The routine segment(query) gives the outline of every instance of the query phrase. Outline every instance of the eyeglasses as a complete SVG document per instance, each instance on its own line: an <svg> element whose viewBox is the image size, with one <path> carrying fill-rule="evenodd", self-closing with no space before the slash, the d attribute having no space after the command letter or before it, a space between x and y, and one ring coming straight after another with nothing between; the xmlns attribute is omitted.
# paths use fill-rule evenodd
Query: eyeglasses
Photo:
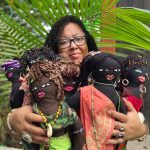
<svg viewBox="0 0 150 150"><path fill-rule="evenodd" d="M60 38L59 43L60 48L67 48L71 46L71 42L74 42L77 46L81 46L85 44L86 40L85 36L78 36L76 37L71 39L67 39L63 38L65 39L61 39Z"/></svg>

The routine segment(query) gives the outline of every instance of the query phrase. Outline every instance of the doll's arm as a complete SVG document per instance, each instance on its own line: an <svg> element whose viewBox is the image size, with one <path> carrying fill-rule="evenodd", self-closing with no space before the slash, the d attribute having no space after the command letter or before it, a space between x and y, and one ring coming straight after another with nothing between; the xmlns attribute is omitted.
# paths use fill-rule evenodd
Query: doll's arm
<svg viewBox="0 0 150 150"><path fill-rule="evenodd" d="M78 91L77 93L70 97L70 98L67 102L67 104L77 112L79 111L80 107L80 92Z"/></svg>
<svg viewBox="0 0 150 150"><path fill-rule="evenodd" d="M85 136L84 129L82 125L81 121L78 117L77 121L71 126L72 135L71 133L72 138L71 136L72 142L72 150L82 150L83 146L85 142Z"/></svg>
<svg viewBox="0 0 150 150"><path fill-rule="evenodd" d="M12 109L21 107L23 102L24 95L24 91L19 89L21 85L21 82L17 82L13 84L12 85L12 89L10 97L10 104Z"/></svg>

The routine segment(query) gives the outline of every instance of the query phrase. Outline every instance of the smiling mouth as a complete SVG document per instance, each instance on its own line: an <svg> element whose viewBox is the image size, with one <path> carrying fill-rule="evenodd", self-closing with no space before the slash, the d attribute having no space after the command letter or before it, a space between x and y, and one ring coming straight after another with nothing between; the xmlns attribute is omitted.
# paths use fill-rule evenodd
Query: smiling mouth
<svg viewBox="0 0 150 150"><path fill-rule="evenodd" d="M67 86L63 88L65 89L63 90L68 91L72 91L74 88L71 86Z"/></svg>
<svg viewBox="0 0 150 150"><path fill-rule="evenodd" d="M106 78L108 80L113 80L114 79L114 75L107 75Z"/></svg>
<svg viewBox="0 0 150 150"><path fill-rule="evenodd" d="M70 57L75 58L76 58L80 55L82 54L80 53L74 53L70 54Z"/></svg>
<svg viewBox="0 0 150 150"><path fill-rule="evenodd" d="M45 93L43 92L39 92L38 95L39 98L43 98L45 95Z"/></svg>
<svg viewBox="0 0 150 150"><path fill-rule="evenodd" d="M146 79L145 78L144 76L139 76L138 78L140 82L144 83Z"/></svg>
<svg viewBox="0 0 150 150"><path fill-rule="evenodd" d="M10 79L13 75L13 73L9 73L8 76Z"/></svg>

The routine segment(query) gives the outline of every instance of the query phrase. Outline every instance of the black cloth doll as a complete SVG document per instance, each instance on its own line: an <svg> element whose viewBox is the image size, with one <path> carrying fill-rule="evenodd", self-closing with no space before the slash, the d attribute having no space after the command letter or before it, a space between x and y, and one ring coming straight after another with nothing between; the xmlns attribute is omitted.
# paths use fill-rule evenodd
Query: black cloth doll
<svg viewBox="0 0 150 150"><path fill-rule="evenodd" d="M119 60L117 56L111 54L101 53L92 54L90 53L83 61L81 65L81 70L80 74L81 82L81 86L80 91L71 97L68 103L72 108L76 109L76 110L80 108L80 112L81 120L85 129L86 139L86 143L84 148L85 150L96 149L114 149L114 145L107 145L106 143L109 138L110 138L114 125L114 120L107 115L107 111L110 110L116 110L123 113L126 113L126 109L122 100L115 88L121 74L122 64ZM93 84L88 86L89 80L90 77L90 83L92 79Z"/></svg>
<svg viewBox="0 0 150 150"><path fill-rule="evenodd" d="M20 86L21 86L21 82L19 80L20 76L22 76L24 74L25 70L24 71L23 66L22 59L16 58L12 59L14 60L10 60L6 62L1 66L5 73L6 78L12 83L11 87L10 100L10 105L12 109L15 108L21 107L22 105L23 99L19 100L18 99L18 98L22 98L24 96L24 92L23 90L19 90Z"/></svg>
<svg viewBox="0 0 150 150"><path fill-rule="evenodd" d="M62 77L63 77L64 85L63 87L65 96L65 101L68 102L70 97L77 92L77 91L79 87L79 82L80 84L79 80L80 66L81 65L74 63L76 62L74 62L65 54L60 54L56 56L57 62L61 67L60 66Z"/></svg>
<svg viewBox="0 0 150 150"><path fill-rule="evenodd" d="M35 61L41 59L51 60L53 61L55 60L55 56L50 48L44 47L40 47L42 48L34 48L30 50L25 51L23 55L19 58L5 62L1 67L4 69L5 73L6 76L8 80L12 82L11 92L10 99L10 105L12 109L14 108L18 108L22 106L24 94L24 91L20 89L21 83L22 82L20 78L20 77L24 75L28 72L28 68L30 68Z"/></svg>
<svg viewBox="0 0 150 150"><path fill-rule="evenodd" d="M142 111L143 107L143 95L146 91L145 83L149 78L148 71L147 60L143 57L136 55L130 55L124 60L124 64L122 72L121 81L121 85L122 97L124 97L133 104L134 108L138 111L136 112Z"/></svg>
<svg viewBox="0 0 150 150"><path fill-rule="evenodd" d="M33 105L33 111L38 114L40 114L43 118L44 122L41 126L45 129L47 130L47 135L50 139L48 144L49 148L48 149L66 150L70 149L75 150L81 150L83 146L84 142L84 133L81 122L76 113L73 109L70 108L66 102L64 102L63 77L62 79L60 66L58 64L51 61L36 61L31 67L31 68L26 76L24 82L26 83L22 84L21 88L25 90L25 95L23 104L29 104L29 103ZM71 145L70 140L68 135L67 130L70 125L74 135L74 142L72 148ZM40 148L45 148L45 145L40 145Z"/></svg>

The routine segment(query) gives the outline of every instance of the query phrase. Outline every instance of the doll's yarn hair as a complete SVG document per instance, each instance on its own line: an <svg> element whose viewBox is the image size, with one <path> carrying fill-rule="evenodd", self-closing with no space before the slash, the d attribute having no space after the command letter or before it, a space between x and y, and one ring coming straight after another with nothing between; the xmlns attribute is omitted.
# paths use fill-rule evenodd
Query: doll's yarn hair
<svg viewBox="0 0 150 150"><path fill-rule="evenodd" d="M66 78L72 77L77 78L79 75L80 69L80 65L75 63L65 54L60 54L58 55L57 56L57 62L61 67L60 66L61 70L61 73L63 77L68 77Z"/></svg>
<svg viewBox="0 0 150 150"><path fill-rule="evenodd" d="M29 72L29 77L31 81L40 80L41 80L42 77L45 76L50 80L55 81L53 82L57 85L58 89L57 99L60 101L64 100L63 82L63 78L62 78L60 70L60 66L57 64L51 61L38 61L34 63L31 67L31 68Z"/></svg>
<svg viewBox="0 0 150 150"><path fill-rule="evenodd" d="M123 67L122 74L125 75L129 73L132 69L137 68L143 66L147 66L147 61L144 57L137 55L131 55L129 56L125 59L123 63Z"/></svg>
<svg viewBox="0 0 150 150"><path fill-rule="evenodd" d="M32 66L33 62L34 63L38 60L42 60L44 59L52 61L55 61L55 57L54 53L52 49L45 46L44 47L38 48L33 48L29 50L25 51L21 58L23 62L24 68L30 67L29 68Z"/></svg>
<svg viewBox="0 0 150 150"><path fill-rule="evenodd" d="M88 85L88 78L91 73L92 75L92 73L97 67L98 66L104 61L108 58L112 58L112 59L117 61L120 65L120 66L122 70L122 63L118 57L112 54L105 53L101 52L101 53L92 54L92 56L90 52L89 55L86 56L82 62L81 66L80 73L81 86L85 86Z"/></svg>

